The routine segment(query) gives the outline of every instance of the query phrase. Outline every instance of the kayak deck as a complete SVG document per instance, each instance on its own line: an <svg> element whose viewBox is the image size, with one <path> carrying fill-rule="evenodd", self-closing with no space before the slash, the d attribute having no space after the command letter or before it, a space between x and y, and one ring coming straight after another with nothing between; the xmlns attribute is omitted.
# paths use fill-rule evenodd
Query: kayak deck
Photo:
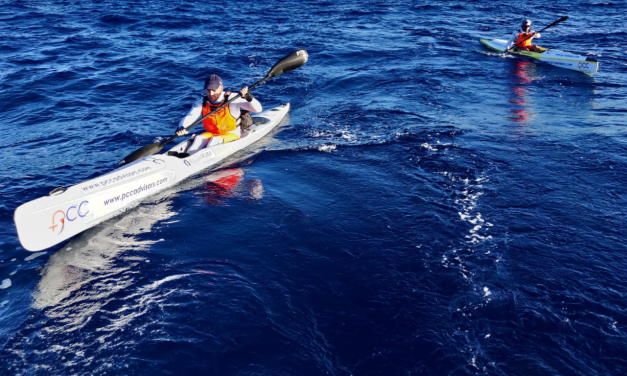
<svg viewBox="0 0 627 376"><path fill-rule="evenodd" d="M508 52L512 54L545 62L551 65L584 73L593 74L597 72L599 63L594 59L562 51L539 47L542 52L534 52L515 49ZM480 38L480 42L492 50L504 53L507 42L506 40L500 39L489 40Z"/></svg>
<svg viewBox="0 0 627 376"><path fill-rule="evenodd" d="M20 242L26 250L37 251L48 248L115 216L134 206L146 198L164 190L195 174L217 164L233 154L246 148L269 133L282 122L291 107L288 103L266 111L253 117L254 123L238 140L206 148L184 158L162 154L147 156L99 177L82 182L65 189L61 188L55 189L48 195L23 204L15 210L14 220ZM190 141L186 140L174 147L171 151L183 151Z"/></svg>

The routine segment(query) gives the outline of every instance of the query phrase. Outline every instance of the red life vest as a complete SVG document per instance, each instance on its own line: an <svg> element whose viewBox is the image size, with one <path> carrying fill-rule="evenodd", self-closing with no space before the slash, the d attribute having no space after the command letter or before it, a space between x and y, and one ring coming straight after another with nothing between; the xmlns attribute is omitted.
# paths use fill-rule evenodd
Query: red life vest
<svg viewBox="0 0 627 376"><path fill-rule="evenodd" d="M207 132L209 132L215 135L222 135L237 128L237 120L231 115L228 104L225 107L203 120L203 126ZM203 98L202 117L219 107L228 100L228 96L232 93L228 92L225 92L224 101L218 104L212 104L205 95Z"/></svg>
<svg viewBox="0 0 627 376"><path fill-rule="evenodd" d="M522 32L518 34L518 37L514 45L518 47L518 48L522 48L531 46L532 42L531 33L526 33Z"/></svg>

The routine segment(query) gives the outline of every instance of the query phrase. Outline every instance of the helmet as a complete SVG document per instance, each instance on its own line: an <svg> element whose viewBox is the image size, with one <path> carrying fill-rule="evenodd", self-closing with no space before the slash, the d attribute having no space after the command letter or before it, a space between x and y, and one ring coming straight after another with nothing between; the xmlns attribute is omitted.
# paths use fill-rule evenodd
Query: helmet
<svg viewBox="0 0 627 376"><path fill-rule="evenodd" d="M521 24L522 27L529 26L530 28L531 24L531 21L528 19L523 19L522 23Z"/></svg>

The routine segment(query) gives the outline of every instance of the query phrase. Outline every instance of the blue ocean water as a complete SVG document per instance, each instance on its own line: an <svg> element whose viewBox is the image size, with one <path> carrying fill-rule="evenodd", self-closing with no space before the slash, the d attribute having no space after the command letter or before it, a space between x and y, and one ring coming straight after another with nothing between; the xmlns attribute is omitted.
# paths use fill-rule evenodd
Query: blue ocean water
<svg viewBox="0 0 627 376"><path fill-rule="evenodd" d="M153 2L4 1L0 5L0 161L0 236L0 375L132 374L275 375L618 375L627 373L627 248L625 244L627 177L627 74L625 2L539 1L521 13L519 2L327 1L280 2L261 0L217 3ZM258 81L279 58L300 47L309 50L309 63L256 89L255 96L268 108L288 102L293 106L289 120L270 141L214 171L204 171L173 190L45 252L30 253L21 248L12 219L17 206L61 187L110 172L131 151L169 135L201 92L204 77L217 72L231 91ZM600 72L592 76L490 52L478 38L506 38L524 17L532 19L537 30L564 15L571 19L543 33L537 44L597 58Z"/></svg>

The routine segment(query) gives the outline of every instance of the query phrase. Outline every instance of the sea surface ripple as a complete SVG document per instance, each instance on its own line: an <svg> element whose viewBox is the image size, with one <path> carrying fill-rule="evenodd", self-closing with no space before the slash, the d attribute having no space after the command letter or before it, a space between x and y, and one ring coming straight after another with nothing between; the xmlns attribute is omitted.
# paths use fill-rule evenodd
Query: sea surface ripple
<svg viewBox="0 0 627 376"><path fill-rule="evenodd" d="M539 1L520 10L520 2L400 1L205 2L19 1L0 2L0 161L0 328L0 375L144 374L287 375L627 375L627 156L627 38L624 2ZM202 92L202 82L209 73L219 74L230 91L255 83L281 57L300 47L309 50L309 63L258 88L254 93L267 109L288 102L293 106L288 122L268 140L212 171L206 171L61 245L33 254L21 248L12 219L15 208L56 188L95 177L114 169L118 160L139 147L170 136L178 122ZM537 30L566 14L569 20L543 33L537 44L592 57L601 62L598 74L591 76L488 51L478 38L506 38L523 18L531 18Z"/></svg>

